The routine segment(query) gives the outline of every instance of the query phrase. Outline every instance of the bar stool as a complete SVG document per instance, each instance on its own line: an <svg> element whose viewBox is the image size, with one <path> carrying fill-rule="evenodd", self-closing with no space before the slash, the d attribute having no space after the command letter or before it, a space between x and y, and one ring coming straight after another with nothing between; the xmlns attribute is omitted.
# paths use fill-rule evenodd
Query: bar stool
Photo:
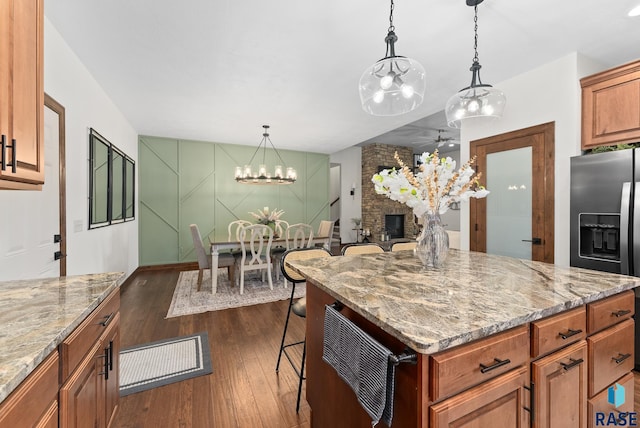
<svg viewBox="0 0 640 428"><path fill-rule="evenodd" d="M306 333L304 339L300 341L285 344L285 340L290 316L292 312L296 315L302 318L306 318L306 296L294 302L294 296L296 284L305 282L305 278L301 275L285 265L287 261L300 260L304 260L332 256L330 252L323 248L312 248L301 248L288 250L283 254L281 264L281 270L285 278L292 283L291 292L281 343L279 354L276 367L278 373L282 355L284 354L298 376L299 380L296 409L297 414L300 406L301 389L304 376L304 369L306 353ZM299 368L287 351L289 347L295 346L303 344L303 351L300 363Z"/></svg>

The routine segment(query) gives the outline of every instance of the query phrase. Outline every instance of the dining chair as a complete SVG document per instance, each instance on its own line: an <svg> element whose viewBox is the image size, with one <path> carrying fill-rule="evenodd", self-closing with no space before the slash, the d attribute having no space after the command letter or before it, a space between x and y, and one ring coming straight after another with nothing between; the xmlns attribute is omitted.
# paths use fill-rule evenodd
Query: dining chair
<svg viewBox="0 0 640 428"><path fill-rule="evenodd" d="M229 223L228 228L228 242L236 242L240 241L240 232L243 227L253 224L249 221L245 220L236 220ZM229 249L229 253L238 259L239 259L242 253L240 247L236 248Z"/></svg>
<svg viewBox="0 0 640 428"><path fill-rule="evenodd" d="M305 223L296 223L288 227L286 231L286 249L289 250L303 248L309 248L313 246L313 227ZM282 255L275 257L277 266L280 267L282 262ZM287 280L285 276L283 279L283 287L287 289ZM281 269L276 269L276 279L279 280L279 273Z"/></svg>
<svg viewBox="0 0 640 428"><path fill-rule="evenodd" d="M287 250L286 239L286 232L290 224L287 221L279 219L275 221L274 232L274 239L276 236L281 239L284 238L284 241L280 241L277 245L273 245L270 252L271 256L271 260L274 267L275 271L276 280L279 280L280 274L279 267L279 263L281 259L282 254Z"/></svg>
<svg viewBox="0 0 640 428"><path fill-rule="evenodd" d="M416 248L417 242L415 241L411 241L409 242L398 242L393 244L391 248L392 252L396 251L409 250L413 250Z"/></svg>
<svg viewBox="0 0 640 428"><path fill-rule="evenodd" d="M324 244L316 244L323 247L329 251L331 251L331 247L335 225L335 221L322 220L319 225L318 229L317 236L328 236L328 238Z"/></svg>
<svg viewBox="0 0 640 428"><path fill-rule="evenodd" d="M271 276L272 266L270 253L273 237L273 229L266 225L257 224L241 228L240 237L241 250L240 275L240 294L243 294L244 286L245 274L250 271L262 271L262 280L264 281L265 272L267 277L270 289L273 290L273 285Z"/></svg>
<svg viewBox="0 0 640 428"><path fill-rule="evenodd" d="M276 372L278 372L283 353L295 371L299 378L296 413L299 411L302 381L305 379L304 374L304 369L306 353L306 334L303 340L285 344L288 325L291 313L302 318L306 318L306 297L303 297L294 302L294 296L296 284L307 281L304 277L286 265L284 261L305 260L332 256L330 252L323 248L310 247L312 248L306 248L290 249L283 254L281 269L283 276L293 283L286 317L283 332L276 368ZM291 355L287 352L287 348L301 344L303 345L303 350L301 360L298 368Z"/></svg>
<svg viewBox="0 0 640 428"><path fill-rule="evenodd" d="M350 244L345 246L341 251L342 255L366 254L373 253L383 253L384 249L378 244L374 243L366 243L364 244Z"/></svg>
<svg viewBox="0 0 640 428"><path fill-rule="evenodd" d="M207 254L203 244L202 238L198 226L195 224L190 224L190 228L192 236L195 252L197 256L199 270L197 284L197 291L200 291L202 283L203 273L205 269L209 269L212 275L216 274L211 265L211 256ZM227 268L227 272L231 285L233 285L235 279L234 277L236 265L236 260L234 256L230 254L223 253L218 256L218 268Z"/></svg>

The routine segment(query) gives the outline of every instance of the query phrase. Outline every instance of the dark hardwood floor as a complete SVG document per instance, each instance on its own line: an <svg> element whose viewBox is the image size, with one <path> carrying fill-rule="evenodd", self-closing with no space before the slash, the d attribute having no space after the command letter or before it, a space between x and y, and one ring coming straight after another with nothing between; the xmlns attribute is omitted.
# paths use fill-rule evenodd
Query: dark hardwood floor
<svg viewBox="0 0 640 428"><path fill-rule="evenodd" d="M120 399L120 407L114 427L218 427L222 428L243 427L260 428L309 427L309 407L303 397L299 414L295 413L298 379L291 365L283 358L279 373L274 372L288 303L284 301L254 306L165 319L179 273L177 270L140 271L121 291L121 347L125 347L157 340L204 331L208 332L213 368L212 374L130 395ZM290 340L300 340L304 334L304 320L292 315L289 328Z"/></svg>
<svg viewBox="0 0 640 428"><path fill-rule="evenodd" d="M138 272L121 290L121 347L126 347L162 339L204 331L208 331L213 367L213 374L153 389L121 398L119 410L114 427L145 427L162 428L167 427L272 428L309 427L309 407L304 398L304 382L300 412L296 415L297 376L284 357L279 374L274 372L288 301L165 319L179 273L176 269ZM304 333L304 321L292 315L289 331L291 340L302 338ZM635 379L634 409L640 412L640 374L634 371Z"/></svg>

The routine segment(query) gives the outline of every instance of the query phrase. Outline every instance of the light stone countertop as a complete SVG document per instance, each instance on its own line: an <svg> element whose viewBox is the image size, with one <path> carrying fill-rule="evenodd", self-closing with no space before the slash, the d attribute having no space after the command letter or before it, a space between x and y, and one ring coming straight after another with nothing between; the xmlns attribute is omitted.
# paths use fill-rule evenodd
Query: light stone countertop
<svg viewBox="0 0 640 428"><path fill-rule="evenodd" d="M99 305L114 289L119 287L126 277L122 272L71 276L59 278L49 278L0 282L0 403Z"/></svg>
<svg viewBox="0 0 640 428"><path fill-rule="evenodd" d="M471 341L640 286L640 278L577 268L565 268L550 264L467 251L450 249L445 266L437 270L425 268L411 250L385 253L334 257L290 262L289 266L306 277L319 288L419 353L430 354Z"/></svg>

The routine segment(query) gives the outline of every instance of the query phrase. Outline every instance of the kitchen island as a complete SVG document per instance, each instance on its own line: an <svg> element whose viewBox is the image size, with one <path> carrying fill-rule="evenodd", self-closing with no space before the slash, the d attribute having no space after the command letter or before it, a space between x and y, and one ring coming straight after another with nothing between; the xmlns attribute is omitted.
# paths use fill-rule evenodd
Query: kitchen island
<svg viewBox="0 0 640 428"><path fill-rule="evenodd" d="M52 278L0 282L0 324L3 328L0 332L0 426L7 426L17 415L22 423L48 416L57 426L58 416L58 390L87 353L94 344L98 336L107 333L117 337L118 332L119 288L125 278L124 272L92 274ZM47 415L40 415L39 398L49 407L47 400L53 400ZM118 376L112 376L115 388Z"/></svg>
<svg viewBox="0 0 640 428"><path fill-rule="evenodd" d="M368 426L371 420L358 404L352 391L322 359L324 305L337 301L344 305L341 313L394 353L417 352L417 364L401 364L397 369L393 427L438 427L467 420L492 421L493 426L528 426L529 418L537 427L553 422L558 409L546 409L540 402L555 403L546 396L560 388L543 388L552 384L546 379L541 387L531 392L534 376L546 376L547 360L554 357L554 365L570 375L561 378L574 382L565 390L580 395L561 413L585 427L602 404L601 392L613 381L627 381L633 364L633 289L640 285L638 278L451 249L445 267L435 270L424 269L412 251L339 257L294 262L289 265L307 278L307 399L312 410L312 424L315 428ZM532 394L539 399L536 413L530 412ZM614 354L601 356L602 342L607 351ZM633 405L633 385L631 381L631 410ZM602 372L608 375L601 379L596 374ZM501 365L493 367L493 361L501 361ZM607 366L613 358L614 368Z"/></svg>

